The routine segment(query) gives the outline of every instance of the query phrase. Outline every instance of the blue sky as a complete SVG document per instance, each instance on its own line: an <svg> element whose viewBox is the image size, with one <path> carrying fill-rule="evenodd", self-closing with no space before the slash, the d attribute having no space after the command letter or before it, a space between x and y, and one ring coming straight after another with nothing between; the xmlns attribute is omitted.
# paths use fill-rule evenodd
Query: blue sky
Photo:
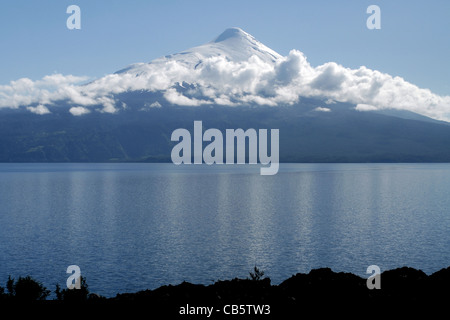
<svg viewBox="0 0 450 320"><path fill-rule="evenodd" d="M0 36L1 42L0 85L25 77L36 80L50 74L58 73L97 78L135 62L147 62L164 55L178 52L211 40L228 27L240 27L282 55L287 55L292 48L302 51L314 67L332 60L348 68L357 68L361 65L400 77L422 88L428 88L438 95L450 95L450 1L441 0L427 1L366 1L362 0L342 1L216 1L212 0L158 1L112 1L56 0L32 1L17 0L0 2ZM65 8L76 3L81 9L81 30L70 30L65 26L68 15ZM369 30L366 26L367 15L366 10L370 4L377 4L381 10L381 30Z"/></svg>

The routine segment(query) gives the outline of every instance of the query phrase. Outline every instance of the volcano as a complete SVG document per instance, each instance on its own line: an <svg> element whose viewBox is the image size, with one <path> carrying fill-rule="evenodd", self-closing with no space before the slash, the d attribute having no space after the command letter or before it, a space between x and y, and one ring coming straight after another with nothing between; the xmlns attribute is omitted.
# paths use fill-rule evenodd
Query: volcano
<svg viewBox="0 0 450 320"><path fill-rule="evenodd" d="M184 51L143 63L134 63L118 71L81 85L71 83L69 78L62 76L49 76L37 84L25 79L12 83L0 97L0 162L169 162L172 147L171 133L178 128L192 128L193 121L202 121L204 129L278 129L280 142L280 162L450 162L450 124L446 121L449 97L435 96L428 90L418 88L402 79L362 67L352 70L331 62L315 67L311 66L302 52L293 49L288 56L282 56L239 28L229 28L211 41ZM12 87L18 83L27 90L23 93ZM41 87L48 83L54 86L52 90Z"/></svg>

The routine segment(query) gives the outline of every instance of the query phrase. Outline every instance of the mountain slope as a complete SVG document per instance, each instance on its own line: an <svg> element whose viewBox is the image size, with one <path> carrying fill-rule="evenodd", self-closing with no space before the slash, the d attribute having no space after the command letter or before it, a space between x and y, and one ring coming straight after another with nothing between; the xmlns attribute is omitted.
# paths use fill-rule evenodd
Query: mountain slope
<svg viewBox="0 0 450 320"><path fill-rule="evenodd" d="M278 128L280 132L280 162L450 162L450 126L447 125L355 111L352 105L336 103L329 113L315 111L317 105L324 102L304 98L300 104L276 108L270 107L249 107L234 108L219 106L207 106L192 108L173 106L165 106L158 108L151 108L144 112L131 108L124 110L119 114L90 113L82 117L74 117L64 112L50 114L44 117L25 113L15 113L5 114L0 117L0 162L84 162L139 161L162 162L171 161L170 154L175 143L169 140L174 129L181 128L188 129L193 136L193 121L202 120L204 129L217 128L223 132L227 129L247 128Z"/></svg>

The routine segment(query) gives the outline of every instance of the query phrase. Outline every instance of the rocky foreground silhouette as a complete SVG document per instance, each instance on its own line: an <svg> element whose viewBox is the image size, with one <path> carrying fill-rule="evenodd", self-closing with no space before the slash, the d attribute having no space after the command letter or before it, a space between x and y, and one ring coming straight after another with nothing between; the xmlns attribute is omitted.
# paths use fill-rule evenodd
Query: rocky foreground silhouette
<svg viewBox="0 0 450 320"><path fill-rule="evenodd" d="M96 307L103 311L115 312L121 310L130 313L138 310L150 312L152 319L163 319L182 318L186 319L207 318L217 319L237 317L243 319L259 318L264 319L290 319L307 311L319 315L353 312L359 308L366 311L368 315L381 310L394 310L410 313L420 308L434 310L447 306L450 300L450 266L428 276L422 271L407 267L382 272L380 276L381 289L368 289L366 279L350 273L334 272L328 268L315 269L306 274L297 274L277 285L272 285L269 278L255 277L251 279L237 279L218 281L210 285L193 284L186 282L176 285L166 285L153 290L146 290L133 293L118 294L114 297L107 298L92 294L76 295L77 290L71 290L75 295L66 294L62 299L36 301L32 303L48 306L62 306L73 310L74 305ZM16 302L13 297L3 298L3 302ZM207 308L212 312L206 314ZM191 312L197 312L194 316Z"/></svg>

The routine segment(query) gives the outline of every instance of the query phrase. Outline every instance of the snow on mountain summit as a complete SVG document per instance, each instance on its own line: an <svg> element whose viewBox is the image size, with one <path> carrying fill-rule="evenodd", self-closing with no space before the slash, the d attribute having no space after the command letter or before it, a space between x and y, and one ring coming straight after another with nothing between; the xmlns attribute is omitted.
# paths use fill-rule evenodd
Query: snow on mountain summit
<svg viewBox="0 0 450 320"><path fill-rule="evenodd" d="M227 60L237 62L247 61L253 54L263 61L273 63L282 56L258 41L252 36L239 28L229 28L212 41L202 45L171 55L153 61L153 63L174 59L180 62L194 63L194 67L204 59L217 56L223 56L227 58Z"/></svg>
<svg viewBox="0 0 450 320"><path fill-rule="evenodd" d="M273 50L263 44L257 40L251 35L239 28L228 28L212 42L215 44L222 47L225 51L234 49L233 55L236 60L246 60L252 55L256 55L264 61L267 62L271 61L274 62L282 57L282 56Z"/></svg>
<svg viewBox="0 0 450 320"><path fill-rule="evenodd" d="M257 40L251 35L239 28L235 27L226 30L213 40L202 45L191 48L181 52L165 56L154 60L149 63L139 63L133 64L115 73L118 74L128 72L142 74L139 69L145 68L145 65L151 64L156 65L169 63L172 61L179 63L191 68L198 68L206 59L214 57L223 57L230 61L237 62L248 61L252 56L256 56L264 62L273 64L282 57L282 56Z"/></svg>
<svg viewBox="0 0 450 320"><path fill-rule="evenodd" d="M242 28L232 27L234 28L229 28L227 29L214 40L212 41L217 43L220 42L225 41L234 38L253 38L253 36L252 36L241 29Z"/></svg>

